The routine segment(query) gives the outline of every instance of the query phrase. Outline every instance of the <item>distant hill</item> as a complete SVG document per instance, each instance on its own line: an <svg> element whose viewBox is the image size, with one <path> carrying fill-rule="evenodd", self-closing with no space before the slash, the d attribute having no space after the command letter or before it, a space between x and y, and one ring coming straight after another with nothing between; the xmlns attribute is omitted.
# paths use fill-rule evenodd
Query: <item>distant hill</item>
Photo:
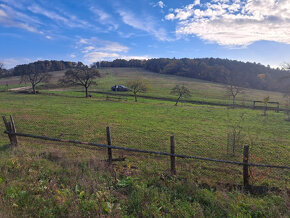
<svg viewBox="0 0 290 218"><path fill-rule="evenodd" d="M167 74L182 76L205 80L215 82L227 84L233 83L233 84L245 87L257 89L277 91L285 91L289 85L290 79L288 80L282 79L288 76L290 72L285 70L271 68L270 66L265 66L261 64L257 63L243 62L234 60L215 58L197 58L193 59L185 58L180 59L160 58L153 58L155 59L141 60L137 60L133 59L128 61L123 59L117 59L111 62L107 61L97 62L92 65L94 67L141 67L145 69L156 73Z"/></svg>
<svg viewBox="0 0 290 218"><path fill-rule="evenodd" d="M72 68L78 64L74 62L65 61L47 60L43 60L45 61L39 61L27 64L18 65L11 70L13 76L20 76L24 74L28 71L33 70L40 72L46 72L59 71L67 69Z"/></svg>

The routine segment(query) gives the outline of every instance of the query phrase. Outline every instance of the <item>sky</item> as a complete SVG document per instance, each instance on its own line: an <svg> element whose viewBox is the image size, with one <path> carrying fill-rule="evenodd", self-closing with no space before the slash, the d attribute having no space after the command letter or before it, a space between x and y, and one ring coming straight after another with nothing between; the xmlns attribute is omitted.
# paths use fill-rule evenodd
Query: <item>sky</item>
<svg viewBox="0 0 290 218"><path fill-rule="evenodd" d="M278 67L290 61L290 0L187 0L165 0L161 1L155 0L0 0L0 60L7 69L17 65L42 60L52 60L81 61L88 65L94 62L104 60L113 60L118 58L131 59L143 59L165 57L174 58L197 58L208 57L223 58L260 63L274 67Z"/></svg>

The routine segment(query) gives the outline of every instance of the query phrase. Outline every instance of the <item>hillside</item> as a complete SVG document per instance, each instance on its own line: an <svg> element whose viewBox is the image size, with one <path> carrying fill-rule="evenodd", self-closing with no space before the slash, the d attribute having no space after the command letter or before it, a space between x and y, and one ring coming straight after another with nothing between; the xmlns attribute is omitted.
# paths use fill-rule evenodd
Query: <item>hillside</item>
<svg viewBox="0 0 290 218"><path fill-rule="evenodd" d="M206 102L214 102L227 104L231 104L231 100L227 94L226 95L225 85L217 83L180 76L161 74L159 74L145 70L141 68L112 68L100 68L101 78L97 80L97 86L91 88L91 91L100 91L111 92L111 86L118 84L126 85L129 80L136 78L142 78L146 80L150 86L148 92L142 95L169 98L175 99L175 96L170 94L170 90L177 84L184 84L190 89L192 96L187 100L194 100ZM237 100L238 104L251 106L253 100L262 100L269 95L271 101L278 101L282 106L285 102L285 98L283 97L283 93L270 91L250 89L246 88L242 94L237 96ZM64 71L58 71L54 72L51 72L52 76L50 83L50 85L45 85L42 89L49 90L59 91L70 90L83 90L79 87L69 88L64 89L57 85L58 80L64 75ZM29 84L19 84L20 80L20 77L12 77L0 79L0 88L5 89L6 84L10 84L8 88L12 88L20 86L29 86Z"/></svg>
<svg viewBox="0 0 290 218"><path fill-rule="evenodd" d="M141 67L145 69L156 73L182 76L216 82L227 84L232 84L245 87L264 90L281 91L289 90L290 80L285 80L286 76L288 79L290 72L285 70L270 68L272 67L256 63L245 62L234 60L215 58L197 58L193 59L185 58L178 59L160 58L152 58L154 59L142 60L129 60L117 59L111 62L104 61L93 64L94 67Z"/></svg>

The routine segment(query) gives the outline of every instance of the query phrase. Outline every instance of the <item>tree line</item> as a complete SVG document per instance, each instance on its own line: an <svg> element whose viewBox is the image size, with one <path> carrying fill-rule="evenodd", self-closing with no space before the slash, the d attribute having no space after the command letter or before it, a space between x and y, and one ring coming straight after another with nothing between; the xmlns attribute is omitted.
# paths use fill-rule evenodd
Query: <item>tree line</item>
<svg viewBox="0 0 290 218"><path fill-rule="evenodd" d="M92 64L92 67L98 68L107 67L140 67L156 73L166 74L189 77L199 79L226 84L230 84L234 83L239 86L257 89L277 91L284 91L289 85L287 80L280 79L289 75L289 71L277 68L275 69L269 66L265 66L259 63L252 63L226 59L214 58L197 58L193 59L187 58L178 59L174 58L152 58L154 59L142 60L130 59L132 60L117 59L113 61L103 61Z"/></svg>
<svg viewBox="0 0 290 218"><path fill-rule="evenodd" d="M11 69L5 69L3 64L1 62L0 65L0 79L1 77L18 76L22 76L29 73L29 72L34 71L38 73L43 73L55 71L59 71L69 69L76 67L78 63L75 62L65 61L47 60L43 60L45 61L39 61L27 64L24 64L18 65Z"/></svg>

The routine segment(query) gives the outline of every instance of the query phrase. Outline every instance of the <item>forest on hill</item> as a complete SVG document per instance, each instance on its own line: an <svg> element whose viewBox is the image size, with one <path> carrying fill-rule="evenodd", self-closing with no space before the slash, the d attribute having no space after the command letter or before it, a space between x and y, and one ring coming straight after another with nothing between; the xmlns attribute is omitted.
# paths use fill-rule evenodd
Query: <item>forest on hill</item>
<svg viewBox="0 0 290 218"><path fill-rule="evenodd" d="M39 61L27 64L23 64L15 66L14 68L8 70L3 67L3 64L0 65L0 79L1 77L20 76L26 74L29 72L37 72L42 73L55 71L59 71L75 67L78 64L75 62L65 61L49 60L45 60L43 61Z"/></svg>
<svg viewBox="0 0 290 218"><path fill-rule="evenodd" d="M244 87L257 89L277 91L285 91L289 86L290 79L288 80L284 78L289 77L290 72L279 68L275 69L258 63L243 62L234 60L215 58L197 58L193 59L187 58L178 59L162 58L152 58L154 59L142 60L130 59L132 60L117 59L113 61L103 61L94 63L92 66L97 68L102 67L141 67L149 71L157 73L166 74L189 77L199 79L220 83L228 84L232 84Z"/></svg>
<svg viewBox="0 0 290 218"><path fill-rule="evenodd" d="M13 76L20 76L28 71L34 70L37 72L48 72L64 70L67 69L72 68L77 65L76 64L75 62L63 61L50 60L47 60L43 61L39 61L27 64L18 65L12 70L13 74Z"/></svg>

